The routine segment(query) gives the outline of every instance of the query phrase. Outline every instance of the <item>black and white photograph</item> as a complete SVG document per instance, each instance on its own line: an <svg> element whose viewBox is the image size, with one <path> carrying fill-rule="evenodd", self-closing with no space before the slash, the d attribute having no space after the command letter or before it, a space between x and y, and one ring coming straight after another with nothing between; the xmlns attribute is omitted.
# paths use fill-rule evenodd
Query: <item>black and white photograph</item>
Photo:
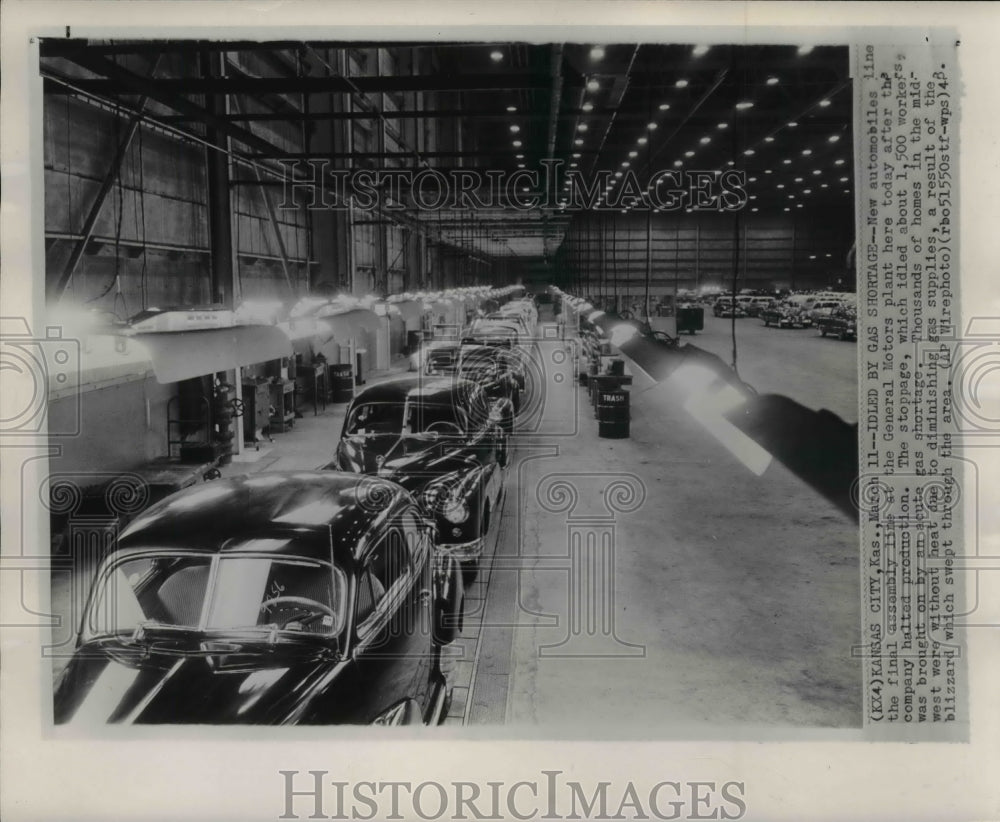
<svg viewBox="0 0 1000 822"><path fill-rule="evenodd" d="M861 727L857 520L851 501L858 402L851 82L847 46L581 43L111 41L43 38L47 306L69 326L85 322L78 380L50 387L49 428L79 430L49 462L52 551L69 569L52 575L52 606L76 632L53 649L55 723L412 723L534 727L671 737L701 723Z"/></svg>
<svg viewBox="0 0 1000 822"><path fill-rule="evenodd" d="M888 767L910 780L930 743L974 771L970 742L996 719L974 705L968 676L996 640L991 448L1000 425L995 356L1000 300L968 275L985 236L965 198L984 132L966 133L972 77L948 17L912 26L881 3L879 24L836 27L817 3L813 26L763 3L757 26L720 7L725 23L700 25L677 3L677 22L643 4L570 4L469 15L386 4L382 26L351 10L285 4L288 20L246 3L187 4L130 2L138 17L109 23L49 14L21 27L15 90L24 97L24 123L7 125L2 329L3 412L5 717L15 693L31 711L4 724L39 740L52 772L92 773L78 818L98 818L113 761L171 804L153 816L291 818L788 818L809 799L795 772L821 773L835 749L840 761L816 795L824 797L884 750L901 750ZM253 783L238 801L206 796L217 768L219 783ZM19 818L52 818L53 800L36 794ZM951 819L986 818L971 790ZM862 794L842 797L843 819L864 817ZM193 793L170 795L174 770Z"/></svg>

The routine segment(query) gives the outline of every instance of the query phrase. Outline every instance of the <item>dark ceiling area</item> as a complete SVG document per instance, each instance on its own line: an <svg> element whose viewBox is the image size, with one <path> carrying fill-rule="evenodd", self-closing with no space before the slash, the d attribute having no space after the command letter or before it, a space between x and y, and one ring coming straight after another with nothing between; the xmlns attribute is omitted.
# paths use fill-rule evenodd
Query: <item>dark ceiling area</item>
<svg viewBox="0 0 1000 822"><path fill-rule="evenodd" d="M852 208L852 100L847 47L668 44L390 43L324 42L94 41L47 39L40 48L47 93L79 95L133 112L142 111L144 121L199 138L214 132L229 138L231 151L254 164L275 168L281 159L327 161L331 168L476 170L482 173L540 169L543 161L559 161L591 182L602 173L599 206L629 209L638 205L617 193L631 171L643 186L656 172L732 171L745 172L746 214L817 214ZM576 210L568 182L559 177L556 192L538 191L549 203L536 209L477 212L467 209L398 215L393 219L432 220L443 238L467 231L487 254L537 256L555 252ZM422 122L451 123L456 137L449 141L397 140L363 146L316 138L325 123L369 123L380 117L404 134L419 134ZM338 57L377 47L396 47L409 64L387 73L383 65L353 65ZM302 130L305 150L291 151L273 135L278 126ZM233 56L252 52L267 72L247 73ZM222 71L205 69L218 54L226 54Z"/></svg>

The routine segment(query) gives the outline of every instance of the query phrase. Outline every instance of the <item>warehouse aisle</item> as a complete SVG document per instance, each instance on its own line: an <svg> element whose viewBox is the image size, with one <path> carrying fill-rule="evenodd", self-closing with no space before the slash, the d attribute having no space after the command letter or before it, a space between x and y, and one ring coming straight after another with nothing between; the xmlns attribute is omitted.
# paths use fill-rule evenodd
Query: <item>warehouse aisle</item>
<svg viewBox="0 0 1000 822"><path fill-rule="evenodd" d="M690 725L703 737L706 725L860 726L860 669L850 650L858 640L857 538L855 525L781 466L774 463L760 479L751 474L688 416L655 391L632 394L632 438L623 440L600 440L585 391L551 372L541 427L576 424L574 435L526 439L512 487L520 502L509 507L518 522L497 552L518 555L516 625L513 629L506 722L570 734L682 737Z"/></svg>

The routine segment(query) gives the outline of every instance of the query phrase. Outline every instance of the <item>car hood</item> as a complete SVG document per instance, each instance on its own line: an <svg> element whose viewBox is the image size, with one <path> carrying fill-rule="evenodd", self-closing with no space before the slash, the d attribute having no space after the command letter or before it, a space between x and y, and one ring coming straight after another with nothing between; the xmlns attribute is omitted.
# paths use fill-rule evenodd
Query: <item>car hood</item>
<svg viewBox="0 0 1000 822"><path fill-rule="evenodd" d="M338 446L336 461L332 467L351 472L377 475L394 481L411 491L417 490L438 477L458 471L474 469L481 465L481 453L465 439L413 437L402 435L345 436Z"/></svg>
<svg viewBox="0 0 1000 822"><path fill-rule="evenodd" d="M293 718L312 692L317 681L342 663L313 649L277 650L260 653L142 653L114 643L87 643L77 651L57 685L54 702L54 719L57 724L172 724L283 723Z"/></svg>

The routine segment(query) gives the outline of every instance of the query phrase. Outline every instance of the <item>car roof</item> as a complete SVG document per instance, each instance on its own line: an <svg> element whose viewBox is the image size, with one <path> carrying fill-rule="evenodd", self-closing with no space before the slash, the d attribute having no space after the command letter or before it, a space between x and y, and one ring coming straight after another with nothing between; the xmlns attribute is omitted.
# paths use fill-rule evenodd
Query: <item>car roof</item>
<svg viewBox="0 0 1000 822"><path fill-rule="evenodd" d="M469 397L469 391L477 385L472 381L456 377L431 377L419 374L409 374L403 376L383 381L370 386L357 393L351 406L363 403L383 402L388 403L404 403L408 397L418 397L425 401L445 404L462 403Z"/></svg>
<svg viewBox="0 0 1000 822"><path fill-rule="evenodd" d="M191 487L171 496L139 515L118 537L118 552L143 548L180 548L222 554L250 540L292 536L319 537L296 540L287 550L294 555L330 561L329 533L333 536L334 557L341 561L357 556L366 536L381 520L390 518L413 500L401 486L384 479L350 473L325 471L266 472L212 481ZM281 545L262 544L260 550L270 553L282 553Z"/></svg>

